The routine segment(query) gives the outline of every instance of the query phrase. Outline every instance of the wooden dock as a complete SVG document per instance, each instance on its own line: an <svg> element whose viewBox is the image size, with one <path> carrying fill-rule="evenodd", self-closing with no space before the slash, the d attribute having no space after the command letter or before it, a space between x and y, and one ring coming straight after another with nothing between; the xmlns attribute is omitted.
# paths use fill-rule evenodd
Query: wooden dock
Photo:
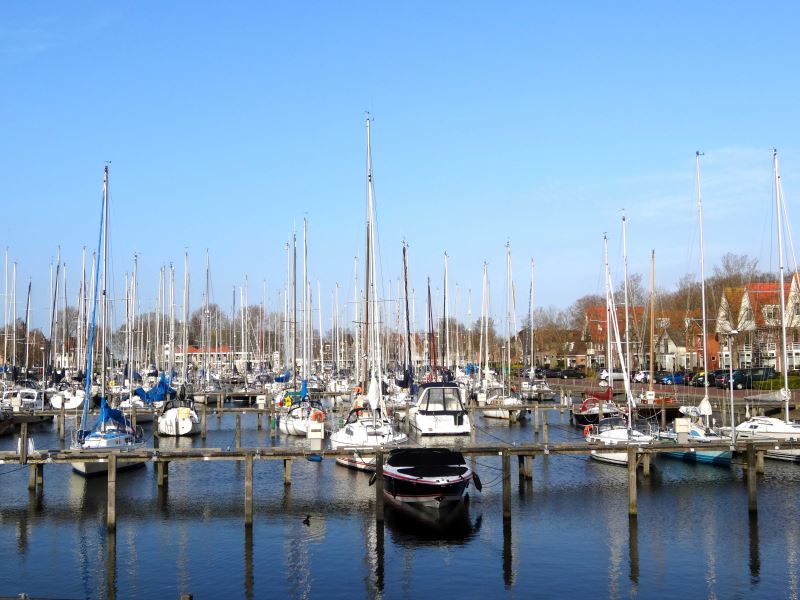
<svg viewBox="0 0 800 600"><path fill-rule="evenodd" d="M162 450L156 447L129 451L95 452L55 449L41 450L29 449L27 426L23 423L17 451L0 452L0 464L17 464L29 466L28 488L38 497L42 496L44 488L44 469L46 465L86 462L107 463L107 527L110 531L116 529L116 486L117 470L132 462L150 462L154 464L157 486L165 490L168 483L170 462L244 462L244 525L251 528L253 521L253 480L254 464L258 461L283 461L283 486L291 485L292 465L293 460L313 458L319 460L331 459L352 455L353 450L322 450L317 452L304 448L269 447L203 448ZM800 450L800 442L749 441L734 443L688 443L684 444L660 443L639 447L628 447L628 513L633 516L637 514L637 472L640 466L645 477L649 476L652 457L662 452L710 450L732 450L743 456L748 492L748 511L757 512L757 473L764 471L764 451L780 447ZM547 427L544 421L539 441L526 444L459 445L452 448L468 456L500 456L502 473L502 511L504 519L511 519L512 457L516 456L520 481L533 479L533 459L550 455L589 455L598 450L608 450L607 446L582 442L549 444L546 437ZM378 522L384 522L382 464L390 448L376 450L362 450L359 454L376 457L377 473L375 484L375 517Z"/></svg>

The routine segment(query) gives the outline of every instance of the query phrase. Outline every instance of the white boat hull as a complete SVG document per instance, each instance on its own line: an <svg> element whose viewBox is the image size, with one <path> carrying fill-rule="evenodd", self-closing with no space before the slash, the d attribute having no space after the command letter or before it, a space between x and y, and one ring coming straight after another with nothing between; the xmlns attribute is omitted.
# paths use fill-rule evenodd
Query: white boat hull
<svg viewBox="0 0 800 600"><path fill-rule="evenodd" d="M173 407L164 412L159 419L158 424L158 428L159 434L169 436L185 436L194 435L200 432L200 422L195 411L188 407Z"/></svg>

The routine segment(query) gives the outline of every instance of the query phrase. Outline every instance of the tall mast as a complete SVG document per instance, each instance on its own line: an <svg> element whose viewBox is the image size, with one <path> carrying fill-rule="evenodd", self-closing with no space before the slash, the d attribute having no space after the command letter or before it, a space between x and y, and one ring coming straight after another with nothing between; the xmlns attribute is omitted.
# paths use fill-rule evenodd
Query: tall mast
<svg viewBox="0 0 800 600"><path fill-rule="evenodd" d="M448 255L445 250L444 257L444 284L443 305L444 319L445 349L445 356L443 368L449 368L451 364L450 357L450 347L449 342L450 338L449 333L449 323L448 290L449 285L448 280Z"/></svg>
<svg viewBox="0 0 800 600"><path fill-rule="evenodd" d="M189 359L188 350L188 338L189 290L190 280L188 266L188 251L185 251L184 260L184 290L183 297L182 334L183 356L183 373L182 377L184 386L188 381L188 363Z"/></svg>
<svg viewBox="0 0 800 600"><path fill-rule="evenodd" d="M700 271L701 293L702 338L702 356L704 375L704 395L703 400L708 401L709 374L707 350L708 346L707 341L707 322L705 292L704 257L704 237L702 199L701 189L700 168L700 160L701 152L696 151L696 180L700 234ZM706 420L708 426L708 414Z"/></svg>
<svg viewBox="0 0 800 600"><path fill-rule="evenodd" d="M296 231L294 231L292 241L292 264L293 269L292 284L292 372L293 389L296 391L297 387L297 299L296 292L297 260L296 256L297 250Z"/></svg>
<svg viewBox="0 0 800 600"><path fill-rule="evenodd" d="M612 334L611 330L612 324L612 320L613 300L610 295L610 287L608 284L609 271L608 256L608 243L606 233L603 237L604 249L604 260L606 276L606 299L607 321L607 347L606 351L607 359L606 369L608 373L608 385L613 388L613 367L612 344ZM602 408L598 414L598 419L602 419Z"/></svg>
<svg viewBox="0 0 800 600"><path fill-rule="evenodd" d="M108 166L104 166L104 200L103 225L102 268L102 275L101 292L102 302L101 325L101 347L102 351L101 366L101 398L105 398L106 394L105 386L106 384L106 339L107 317L107 262L108 240L108 213L109 209L108 178ZM84 402L88 404L90 397L88 393Z"/></svg>
<svg viewBox="0 0 800 600"><path fill-rule="evenodd" d="M371 119L367 115L366 122L367 148L367 214L365 244L365 307L363 331L363 345L362 376L364 384L361 389L366 390L369 377L368 371L369 367L367 360L371 350L369 345L370 335L370 303L371 277L370 266L373 259L371 255L372 217L372 205L373 201L371 147L371 138L370 131Z"/></svg>
<svg viewBox="0 0 800 600"><path fill-rule="evenodd" d="M651 393L653 390L654 380L654 342L655 320L655 306L654 275L654 249L651 252L651 278L650 301L650 331L649 366L648 389Z"/></svg>
<svg viewBox="0 0 800 600"><path fill-rule="evenodd" d="M359 329L359 305L358 282L358 272L357 257L354 257L354 261L353 316L354 334L353 365L356 385L361 385L361 371L362 367L361 362L361 348L360 350L361 337Z"/></svg>
<svg viewBox="0 0 800 600"><path fill-rule="evenodd" d="M529 321L529 334L528 338L529 352L529 365L530 369L534 369L534 349L533 326L533 314L534 292L534 259L531 257L530 265L531 275L531 279L529 295L529 313L528 317ZM533 373L530 373L529 377L533 378Z"/></svg>
<svg viewBox="0 0 800 600"><path fill-rule="evenodd" d="M783 207L780 178L778 168L778 159L777 150L773 150L774 180L776 199L777 231L779 267L779 289L781 317L782 363L782 369L784 382L784 386L781 392L784 399L785 409L785 419L786 423L790 423L789 402L791 395L788 383L788 361L786 335L786 329L784 283L785 278L783 256L783 225L782 221L783 211Z"/></svg>
<svg viewBox="0 0 800 600"><path fill-rule="evenodd" d="M411 332L409 306L408 283L408 245L403 241L403 277L404 287L405 309L405 316L406 342L405 346L406 360L406 376L410 389L413 376L413 367L411 345Z"/></svg>
<svg viewBox="0 0 800 600"><path fill-rule="evenodd" d="M629 331L629 298L628 275L627 241L626 232L626 225L627 221L623 208L622 215L623 256L623 282L625 310L624 331L625 357L627 367L630 369L631 365Z"/></svg>
<svg viewBox="0 0 800 600"><path fill-rule="evenodd" d="M9 281L8 280L8 248L6 245L4 257L4 348L3 355L4 367L8 366L8 318L9 317L8 310L9 301L8 294Z"/></svg>
<svg viewBox="0 0 800 600"><path fill-rule="evenodd" d="M170 381L174 377L175 365L175 302L174 293L175 289L174 274L174 267L172 263L170 263L169 302L170 317L169 334L169 363Z"/></svg>

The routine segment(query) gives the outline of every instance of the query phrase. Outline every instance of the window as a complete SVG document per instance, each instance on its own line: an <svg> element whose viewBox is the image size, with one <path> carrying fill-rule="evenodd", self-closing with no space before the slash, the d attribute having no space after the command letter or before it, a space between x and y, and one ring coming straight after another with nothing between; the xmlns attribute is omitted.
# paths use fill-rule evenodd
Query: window
<svg viewBox="0 0 800 600"><path fill-rule="evenodd" d="M774 305L767 305L762 308L765 320L777 320L779 317L779 313L778 306Z"/></svg>

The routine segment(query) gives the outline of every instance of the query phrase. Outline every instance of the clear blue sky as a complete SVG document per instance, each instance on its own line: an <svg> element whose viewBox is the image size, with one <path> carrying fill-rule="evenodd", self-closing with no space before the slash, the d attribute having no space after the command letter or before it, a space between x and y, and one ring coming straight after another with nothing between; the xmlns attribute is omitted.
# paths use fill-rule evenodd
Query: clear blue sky
<svg viewBox="0 0 800 600"><path fill-rule="evenodd" d="M583 294L602 291L602 232L609 231L615 270L620 270L620 210L628 212L630 272L649 273L649 249L656 249L658 286L671 290L680 275L697 270L694 150L704 150L703 181L708 266L726 252L758 256L764 269L770 265L771 147L778 147L790 215L795 214L800 166L798 143L797 2L541 3L406 2L402 3L7 2L0 5L0 68L2 73L0 166L1 244L19 264L19 291L33 277L35 313L45 319L49 264L60 243L74 295L82 246L95 245L103 164L111 160L113 266L118 290L135 252L139 253L142 308L153 306L159 265L174 260L181 280L183 248L190 250L193 306L199 302L205 248L210 249L215 301L229 307L232 287L249 275L251 304L258 301L263 278L272 291L284 283L286 235L309 218L311 279L322 281L326 321L335 281L351 296L352 256L363 253L365 110L374 115L373 151L383 276L387 286L400 272L401 240L409 241L419 316L425 276L441 288L443 251L450 254L450 283L461 287L461 313L466 312L466 288L473 288L473 315L480 313L481 262L490 261L494 313L503 312L506 240L512 244L519 313L526 313L530 257L537 262L537 305L566 307Z"/></svg>

